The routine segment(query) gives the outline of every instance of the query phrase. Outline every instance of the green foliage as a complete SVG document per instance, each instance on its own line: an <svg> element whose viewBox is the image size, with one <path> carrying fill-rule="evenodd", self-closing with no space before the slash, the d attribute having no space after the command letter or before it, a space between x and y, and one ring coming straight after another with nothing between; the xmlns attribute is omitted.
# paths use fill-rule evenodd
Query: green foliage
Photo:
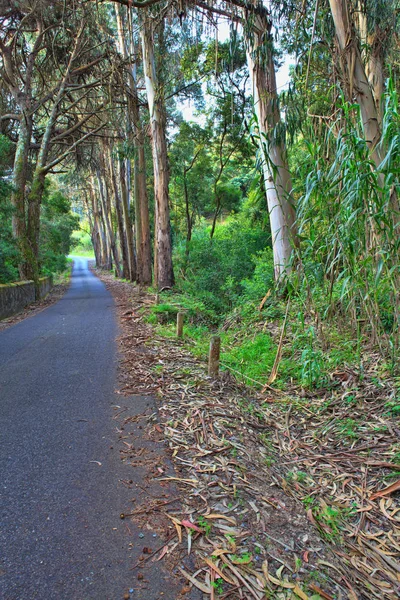
<svg viewBox="0 0 400 600"><path fill-rule="evenodd" d="M222 594L224 590L224 580L221 578L216 578L214 582L212 582L212 586L213 586L217 594Z"/></svg>
<svg viewBox="0 0 400 600"><path fill-rule="evenodd" d="M323 537L329 541L339 543L342 539L342 533L343 527L347 519L353 515L355 511L355 509L351 507L350 508L333 505L328 505L321 500L319 506L316 506L312 509L314 517L320 526L320 532Z"/></svg>
<svg viewBox="0 0 400 600"><path fill-rule="evenodd" d="M201 516L199 516L197 520L197 524L202 528L205 534L205 535L209 535L212 529L212 525L205 517Z"/></svg>
<svg viewBox="0 0 400 600"><path fill-rule="evenodd" d="M260 227L252 227L239 220L232 218L218 227L212 242L209 237L209 229L207 225L203 224L195 230L190 246L190 262L184 279L180 279L178 286L183 293L201 302L214 316L214 322L221 321L228 311L239 304L242 295L248 284L241 282L250 278L256 267L254 258L257 253L264 249L269 240L269 235ZM178 272L182 270L185 260L185 247L183 242L178 242L175 251L175 262ZM257 285L262 286L260 279Z"/></svg>
<svg viewBox="0 0 400 600"><path fill-rule="evenodd" d="M272 291L275 285L273 263L272 249L268 247L253 255L251 259L254 269L251 277L242 280L241 284L243 291L243 299L247 301L258 302L263 298L268 291ZM268 316L273 317L282 316L278 308L278 313L274 315L272 311L269 311Z"/></svg>
<svg viewBox="0 0 400 600"><path fill-rule="evenodd" d="M395 356L398 351L399 295L400 268L398 258L400 251L399 213L396 195L400 189L400 146L398 100L394 87L389 84L380 150L385 157L377 170L371 160L370 151L362 133L358 107L343 103L340 121L327 131L325 144L317 136L306 143L306 150L298 166L296 194L298 198L298 220L301 239L301 278L296 271L291 281L297 293L308 297L324 319L342 318L345 314L348 326L358 337L367 336L377 344L383 354L392 355L392 368L395 369Z"/></svg>
<svg viewBox="0 0 400 600"><path fill-rule="evenodd" d="M357 423L354 419L348 418L344 420L343 421L339 427L339 432L344 436L350 439L358 439L357 428Z"/></svg>
<svg viewBox="0 0 400 600"><path fill-rule="evenodd" d="M74 230L71 236L71 245L74 255L87 257L94 258L94 252L93 248L92 241L89 231L89 223L83 220L79 224L79 229Z"/></svg>
<svg viewBox="0 0 400 600"><path fill-rule="evenodd" d="M389 401L385 404L385 406L388 410L389 414L393 416L400 416L400 395L399 397Z"/></svg>
<svg viewBox="0 0 400 600"><path fill-rule="evenodd" d="M13 209L10 200L12 189L7 172L10 165L10 159L11 143L2 135L0 135L0 283L5 283L14 281L18 279L18 266L19 252L17 246L13 237L11 224Z"/></svg>
<svg viewBox="0 0 400 600"><path fill-rule="evenodd" d="M60 191L56 189L49 183L46 188L42 203L41 212L40 253L40 262L43 274L48 274L65 270L67 265L67 256L70 252L72 244L72 232L79 226L79 216L71 214L71 202Z"/></svg>
<svg viewBox="0 0 400 600"><path fill-rule="evenodd" d="M262 383L263 385L271 372L277 352L277 346L269 333L258 333L254 335L248 336L243 331L243 336L239 343L236 338L238 332L228 332L223 345L224 351L222 361L237 372L236 376L240 379L242 376L245 383L252 383L247 378ZM280 380L289 379L297 374L297 369L296 365L288 356L282 359L280 370Z"/></svg>
<svg viewBox="0 0 400 600"><path fill-rule="evenodd" d="M70 201L47 179L41 209L40 258L43 274L47 274L64 271L67 266L66 255L70 253L72 231L78 226L78 218L70 212L71 206ZM12 220L13 208L11 204L11 194L12 188L9 175L6 170L11 167L11 144L4 136L0 136L0 284L19 280L18 264L20 260L20 254L17 243L12 234Z"/></svg>

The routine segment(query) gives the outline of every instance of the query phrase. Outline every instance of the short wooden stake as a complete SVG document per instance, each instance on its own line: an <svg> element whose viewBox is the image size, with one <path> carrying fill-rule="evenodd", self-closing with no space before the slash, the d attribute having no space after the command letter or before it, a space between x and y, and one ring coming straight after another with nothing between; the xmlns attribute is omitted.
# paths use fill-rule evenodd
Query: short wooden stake
<svg viewBox="0 0 400 600"><path fill-rule="evenodd" d="M183 312L178 312L177 315L177 320L176 333L178 338L182 338L183 334L183 326L184 316Z"/></svg>
<svg viewBox="0 0 400 600"><path fill-rule="evenodd" d="M155 304L158 305L159 303L159 296L158 292L155 296Z"/></svg>
<svg viewBox="0 0 400 600"><path fill-rule="evenodd" d="M220 336L213 336L210 341L209 354L208 370L208 374L210 377L217 378L219 373L220 353Z"/></svg>

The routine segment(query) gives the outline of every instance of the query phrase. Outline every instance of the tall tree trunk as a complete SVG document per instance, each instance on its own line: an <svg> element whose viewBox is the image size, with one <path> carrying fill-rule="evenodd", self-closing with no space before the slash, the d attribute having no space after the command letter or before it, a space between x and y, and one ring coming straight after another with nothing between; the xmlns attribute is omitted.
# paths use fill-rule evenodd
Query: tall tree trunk
<svg viewBox="0 0 400 600"><path fill-rule="evenodd" d="M188 169L184 166L183 173L184 190L185 204L185 210L187 230L186 236L185 259L184 267L183 271L186 272L189 260L190 248L190 244L192 237L192 218L190 212L189 195L188 191L187 178L187 173ZM191 164L193 165L194 160Z"/></svg>
<svg viewBox="0 0 400 600"><path fill-rule="evenodd" d="M108 203L106 196L106 192L101 172L97 168L97 175L98 187L100 195L100 199L102 208L103 217L105 225L106 236L108 243L109 249L111 253L113 258L116 271L118 277L121 277L121 271L119 263L119 259L115 241L114 232L113 232Z"/></svg>
<svg viewBox="0 0 400 600"><path fill-rule="evenodd" d="M151 246L150 223L146 176L145 137L139 115L139 109L137 101L132 102L134 112L137 116L134 121L137 125L135 128L135 143L134 176L135 220L136 229L138 256L140 256L140 264L139 281L144 285L150 285L152 281L152 263Z"/></svg>
<svg viewBox="0 0 400 600"><path fill-rule="evenodd" d="M367 16L365 3L358 0L357 9L356 28L357 28L361 44L361 55L365 68L365 72L373 94L380 128L382 124L382 100L384 92L384 58L383 54L385 34L379 30L379 27L375 26L375 30L371 33L368 32Z"/></svg>
<svg viewBox="0 0 400 600"><path fill-rule="evenodd" d="M100 243L99 232L97 228L97 223L94 217L94 209L91 192L89 195L85 189L84 196L84 201L87 212L89 224L92 243L95 255L95 259L96 267L100 269L101 263L101 250Z"/></svg>
<svg viewBox="0 0 400 600"><path fill-rule="evenodd" d="M134 241L133 237L132 224L129 211L127 181L124 158L119 161L119 169L122 203L123 217L125 225L126 236L129 267L129 277L131 281L136 281L137 277L137 266L135 254Z"/></svg>
<svg viewBox="0 0 400 600"><path fill-rule="evenodd" d="M378 113L373 93L368 80L361 56L358 41L354 29L354 25L350 20L347 0L329 0L332 15L334 23L337 41L347 70L347 75L350 83L351 91L355 96L360 109L363 127L366 140L371 152L371 157L377 166L381 163L381 158L377 145L381 138Z"/></svg>
<svg viewBox="0 0 400 600"><path fill-rule="evenodd" d="M153 31L150 22L145 17L141 29L141 36L146 89L150 114L151 134L153 158L155 198L155 282L158 288L171 287L174 283L174 278L172 260L172 251L169 210L169 175L165 126L165 117L162 91L159 86L156 71L154 51Z"/></svg>
<svg viewBox="0 0 400 600"><path fill-rule="evenodd" d="M28 266L29 276L34 280L37 293L39 289L39 275L40 271L39 258L40 214L40 209L45 185L45 181L48 168L46 164L48 159L51 139L58 115L59 111L59 106L67 85L74 60L77 54L83 29L82 24L75 39L74 47L71 53L65 73L61 81L46 124L42 139L32 180L31 190L28 196L28 219L27 232L28 254L29 265Z"/></svg>
<svg viewBox="0 0 400 600"><path fill-rule="evenodd" d="M21 279L29 279L29 274L27 250L27 242L25 204L25 194L27 178L29 150L30 140L31 142L32 124L31 119L23 114L21 117L19 134L16 148L13 171L13 190L11 196L11 200L14 210L12 217L12 224L13 236L17 241L21 254L22 260L19 265L19 273Z"/></svg>
<svg viewBox="0 0 400 600"><path fill-rule="evenodd" d="M34 174L31 190L28 197L28 222L27 229L28 251L28 275L35 283L36 296L39 297L39 277L40 273L39 254L40 220L40 211L41 203L45 186L46 173L43 169L36 167Z"/></svg>
<svg viewBox="0 0 400 600"><path fill-rule="evenodd" d="M127 242L124 226L123 211L121 200L116 178L114 163L112 156L111 148L108 147L109 170L115 202L118 230L122 261L122 276L127 279L130 278L130 272L128 255Z"/></svg>
<svg viewBox="0 0 400 600"><path fill-rule="evenodd" d="M146 179L146 163L144 142L145 138L141 122L137 89L137 82L136 63L134 62L127 67L130 94L128 96L128 118L129 124L127 133L135 148L134 165L134 183L135 217L136 248L137 264L137 277L140 284L149 285L152 281L151 250L150 236L149 213ZM128 49L132 57L136 55L132 31L131 12L128 13L129 28L130 34L127 40L124 27L124 7L117 5L117 25L120 50L124 59L128 60ZM129 206L129 195L130 181L128 172L127 185L127 197Z"/></svg>
<svg viewBox="0 0 400 600"><path fill-rule="evenodd" d="M290 267L293 249L297 245L296 216L291 194L292 186L283 134L279 131L281 122L276 84L276 78L272 46L271 24L266 15L255 15L252 35L247 41L247 59L253 89L254 105L260 137L260 148L271 231L275 274L277 280L286 274Z"/></svg>
<svg viewBox="0 0 400 600"><path fill-rule="evenodd" d="M99 206L98 197L96 192L96 188L93 176L91 179L91 184L89 189L90 193L91 200L93 208L93 215L94 221L98 235L100 250L100 261L98 266L102 268L111 269L111 263L109 260L107 248L106 238L104 225L101 212L101 206Z"/></svg>
<svg viewBox="0 0 400 600"><path fill-rule="evenodd" d="M13 37L8 45L0 37L0 50L4 69L2 74L3 80L7 86L20 112L20 126L14 162L13 177L13 190L11 196L11 201L14 208L14 213L12 217L12 223L13 235L16 240L20 250L22 259L19 266L19 270L21 279L30 279L30 270L29 263L31 254L27 237L26 212L25 206L26 186L28 173L29 151L33 125L31 109L33 100L32 91L32 81L36 60L41 48L43 40L44 28L42 20L37 17L36 22L37 34L30 53L25 56L25 69L23 79L14 60L14 43L15 37ZM22 80L22 88L18 82Z"/></svg>

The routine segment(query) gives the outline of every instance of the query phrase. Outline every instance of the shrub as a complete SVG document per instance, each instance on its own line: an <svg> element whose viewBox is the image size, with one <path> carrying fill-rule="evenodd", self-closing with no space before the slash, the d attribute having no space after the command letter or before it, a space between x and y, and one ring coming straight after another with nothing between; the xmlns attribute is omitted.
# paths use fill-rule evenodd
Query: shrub
<svg viewBox="0 0 400 600"><path fill-rule="evenodd" d="M259 226L251 226L238 218L230 218L225 223L218 226L214 238L210 240L208 225L204 223L195 229L190 246L189 262L185 273L178 283L178 288L184 293L201 302L207 310L213 314L216 321L220 320L231 310L242 303L245 290L250 288L250 279L258 265L258 289L263 289L261 297L267 292L262 280L269 281L268 269L266 265L262 266L263 258L255 258L257 254L264 250L270 239L269 234ZM185 243L181 240L175 248L175 259L178 273L184 272L185 260Z"/></svg>

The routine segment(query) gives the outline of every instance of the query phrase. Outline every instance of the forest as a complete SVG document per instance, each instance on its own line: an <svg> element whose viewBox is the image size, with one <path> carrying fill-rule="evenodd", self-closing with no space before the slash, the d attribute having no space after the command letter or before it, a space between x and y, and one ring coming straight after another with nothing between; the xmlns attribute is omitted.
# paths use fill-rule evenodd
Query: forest
<svg viewBox="0 0 400 600"><path fill-rule="evenodd" d="M336 328L345 314L345 336L359 344L372 342L394 370L398 343L398 219L399 127L398 104L398 10L391 2L326 2L321 4L224 2L220 5L156 1L140 3L11 3L2 13L1 156L1 233L0 277L2 282L38 278L41 273L64 269L73 230L78 229L77 212L84 232L89 233L97 265L141 285L181 292L200 322L217 326L232 315L251 313L254 303L263 301L264 315L278 318L286 297L294 299L289 312L297 311L309 338L325 338L324 329ZM286 62L287 79L278 90L275 72Z"/></svg>
<svg viewBox="0 0 400 600"><path fill-rule="evenodd" d="M373 475L394 503L380 508L389 518L384 527L381 513L374 523L387 536L378 551L386 556L399 555L398 498L400 486L400 446L398 420L400 413L400 104L400 8L395 0L168 0L63 1L25 0L0 3L0 285L66 271L72 254L93 257L95 272L157 296L144 318L162 340L175 339L176 313L184 311L184 348L199 361L206 359L210 335L221 336L221 369L255 394L279 394L270 417L284 424L294 410L315 430L311 440L298 432L297 448L323 443L335 453L383 444L382 454L371 457L388 470ZM328 495L332 512L314 502L310 475L291 467L286 478L328 542L339 545L341 522L352 522L358 535L369 515L361 500L362 524L354 525L357 515ZM399 569L392 559L374 566L359 567L359 597L350 585L349 598L398 597ZM366 573L372 581L369 593L360 582ZM246 404L242 409L256 419L253 406ZM272 442L265 437L264 446L272 450ZM357 465L364 469L367 453Z"/></svg>

